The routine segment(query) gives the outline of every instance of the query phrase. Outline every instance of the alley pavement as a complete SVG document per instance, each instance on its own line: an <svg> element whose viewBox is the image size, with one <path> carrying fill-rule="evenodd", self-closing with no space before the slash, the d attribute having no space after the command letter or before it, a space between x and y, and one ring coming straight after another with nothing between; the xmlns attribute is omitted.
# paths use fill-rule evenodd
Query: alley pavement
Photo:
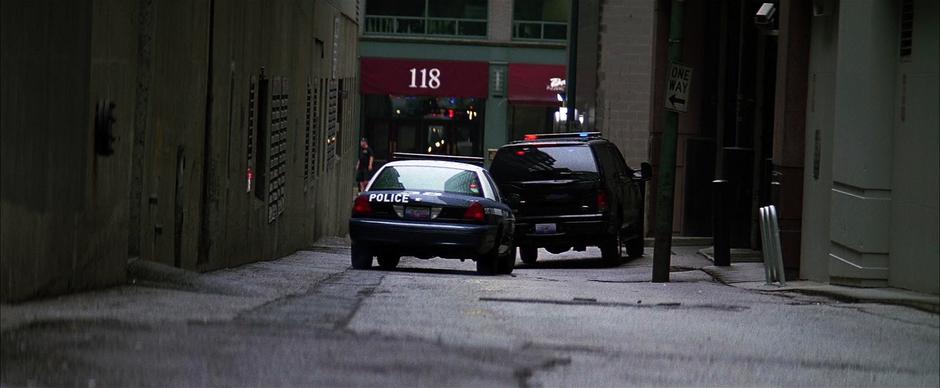
<svg viewBox="0 0 940 388"><path fill-rule="evenodd" d="M785 290L731 286L694 247L674 247L670 283L650 283L652 255L611 265L600 260L598 249L554 255L540 250L540 261L531 265L518 264L512 276L478 276L471 261L404 258L396 270L350 270L348 248L338 240L279 259L199 275L142 261L131 262L127 286L11 305L0 304L0 386L650 386L940 386L940 315L915 308Z"/></svg>

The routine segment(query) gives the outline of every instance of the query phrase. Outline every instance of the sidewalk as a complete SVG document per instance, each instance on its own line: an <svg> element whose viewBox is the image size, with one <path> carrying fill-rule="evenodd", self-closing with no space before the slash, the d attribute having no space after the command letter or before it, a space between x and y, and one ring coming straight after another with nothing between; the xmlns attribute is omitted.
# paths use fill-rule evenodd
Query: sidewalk
<svg viewBox="0 0 940 388"><path fill-rule="evenodd" d="M865 288L842 286L804 280L787 281L785 287L773 284L769 285L765 283L764 263L760 262L734 262L729 266L723 267L711 265L701 269L722 283L739 288L763 292L793 292L810 295L823 296L848 302L857 303L876 303L906 306L940 315L940 295L932 295L894 288Z"/></svg>
<svg viewBox="0 0 940 388"><path fill-rule="evenodd" d="M143 260L135 260L129 263L127 284L109 288L11 304L0 304L0 331L4 332L24 325L59 320L107 321L152 324L175 322L214 322L231 320L245 312L282 298L305 293L322 282L346 270L349 266L348 245L344 248L341 241L322 241L315 250L298 252L276 260L255 262L237 267L204 273L193 272Z"/></svg>

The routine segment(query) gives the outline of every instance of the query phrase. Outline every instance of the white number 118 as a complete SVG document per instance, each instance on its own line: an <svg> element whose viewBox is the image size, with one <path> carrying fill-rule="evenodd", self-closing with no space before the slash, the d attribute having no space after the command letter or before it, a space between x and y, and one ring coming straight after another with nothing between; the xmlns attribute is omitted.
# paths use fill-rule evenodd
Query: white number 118
<svg viewBox="0 0 940 388"><path fill-rule="evenodd" d="M437 68L433 68L429 69L423 68L419 70L415 68L410 69L411 75L411 82L408 88L425 88L438 89L441 83L440 78L440 70ZM420 86L416 83L417 73L420 72Z"/></svg>

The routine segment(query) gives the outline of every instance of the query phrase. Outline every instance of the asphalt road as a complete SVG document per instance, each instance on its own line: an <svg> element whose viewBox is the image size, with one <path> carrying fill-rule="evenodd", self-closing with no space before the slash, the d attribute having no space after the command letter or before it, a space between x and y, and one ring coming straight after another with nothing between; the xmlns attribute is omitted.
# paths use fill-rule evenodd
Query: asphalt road
<svg viewBox="0 0 940 388"><path fill-rule="evenodd" d="M0 386L631 386L635 385L700 386L940 386L940 316L900 306L854 303L789 293L760 293L718 283L699 269L710 264L690 248L677 247L669 284L650 284L650 256L612 266L601 263L597 249L556 255L540 252L540 263L518 266L512 276L481 277L475 274L473 262L404 258L396 271L348 270L348 252L342 249L307 250L283 259L198 275L143 264L133 267L131 285L111 289L15 305L0 305Z"/></svg>

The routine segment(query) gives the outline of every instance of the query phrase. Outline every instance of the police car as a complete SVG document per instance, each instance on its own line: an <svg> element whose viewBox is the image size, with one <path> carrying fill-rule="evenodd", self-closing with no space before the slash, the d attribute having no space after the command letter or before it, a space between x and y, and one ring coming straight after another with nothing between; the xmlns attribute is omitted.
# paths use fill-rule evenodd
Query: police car
<svg viewBox="0 0 940 388"><path fill-rule="evenodd" d="M390 269L397 266L401 256L413 256L424 259L436 257L474 260L479 274L507 274L512 272L515 260L515 247L512 240L514 231L514 217L509 207L503 203L495 184L487 171L480 166L450 160L478 159L482 158L438 158L427 155L395 154L396 159L414 157L438 160L396 160L382 166L375 174L364 191L355 198L349 223L352 268L370 269L375 258L382 269Z"/></svg>

